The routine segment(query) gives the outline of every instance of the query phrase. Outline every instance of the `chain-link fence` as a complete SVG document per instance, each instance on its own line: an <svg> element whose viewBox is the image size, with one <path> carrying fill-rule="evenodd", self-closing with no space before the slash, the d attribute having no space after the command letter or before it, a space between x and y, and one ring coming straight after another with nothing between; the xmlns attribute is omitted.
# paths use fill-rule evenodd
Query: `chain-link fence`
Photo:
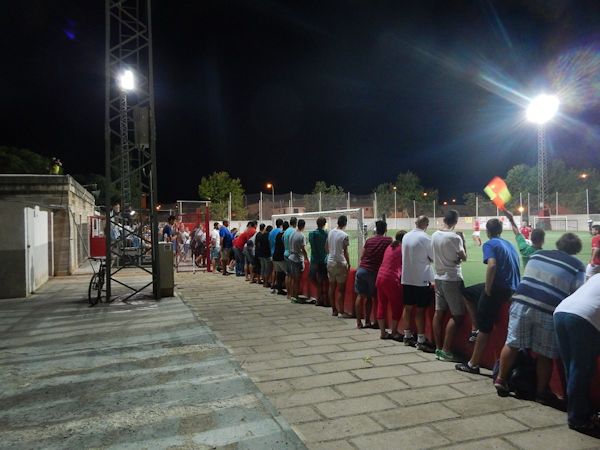
<svg viewBox="0 0 600 450"><path fill-rule="evenodd" d="M244 195L244 211L231 213L231 205L227 210L226 217L232 220L268 220L275 214L297 214L322 211L331 211L355 208L363 208L365 219L374 219L384 217L388 219L411 219L421 215L436 218L441 218L448 209L457 209L461 216L478 216L489 217L501 215L497 208L485 195L471 196L467 202L461 202L462 198L444 200L428 198L426 194L416 199L407 199L399 190L381 193L359 194L344 192L335 194L323 193L300 194L293 192L277 194L271 191ZM548 193L543 208L539 204L537 195L532 193L513 193L513 198L507 206L516 215L520 215L531 222L533 217L557 216L562 217L578 215L591 217L600 213L600 189L594 188L571 193Z"/></svg>

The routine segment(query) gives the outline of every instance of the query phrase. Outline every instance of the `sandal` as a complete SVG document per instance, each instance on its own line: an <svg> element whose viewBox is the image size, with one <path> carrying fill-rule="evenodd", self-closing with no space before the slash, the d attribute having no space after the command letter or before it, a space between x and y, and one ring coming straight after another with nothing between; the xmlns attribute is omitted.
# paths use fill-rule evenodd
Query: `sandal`
<svg viewBox="0 0 600 450"><path fill-rule="evenodd" d="M362 324L362 321L357 321L356 327L358 328L356 329L362 329L366 327Z"/></svg>
<svg viewBox="0 0 600 450"><path fill-rule="evenodd" d="M384 340L388 340L393 339L393 337L390 333L386 332L382 336L381 334L380 339Z"/></svg>

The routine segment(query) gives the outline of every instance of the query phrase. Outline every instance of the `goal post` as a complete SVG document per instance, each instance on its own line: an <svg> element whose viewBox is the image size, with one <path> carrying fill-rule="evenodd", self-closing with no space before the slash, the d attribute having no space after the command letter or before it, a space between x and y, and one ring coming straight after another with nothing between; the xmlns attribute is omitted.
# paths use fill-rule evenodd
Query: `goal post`
<svg viewBox="0 0 600 450"><path fill-rule="evenodd" d="M316 222L319 217L324 217L326 221L325 229L330 230L337 227L337 221L339 216L344 215L349 219L345 230L349 237L350 242L349 249L350 262L353 267L357 266L360 253L364 244L366 233L364 225L364 212L362 208L348 209L310 212L287 214L278 214L272 215L272 223L274 227L277 219L281 219L288 222L292 217L305 220L305 226L304 233L306 237L306 249L310 256L310 246L308 243L308 234L312 231L318 228Z"/></svg>
<svg viewBox="0 0 600 450"><path fill-rule="evenodd" d="M556 231L573 232L577 232L579 227L577 219L570 218L567 216L559 216L543 217L533 216L532 219L533 219L532 224L534 228L541 228L548 231Z"/></svg>

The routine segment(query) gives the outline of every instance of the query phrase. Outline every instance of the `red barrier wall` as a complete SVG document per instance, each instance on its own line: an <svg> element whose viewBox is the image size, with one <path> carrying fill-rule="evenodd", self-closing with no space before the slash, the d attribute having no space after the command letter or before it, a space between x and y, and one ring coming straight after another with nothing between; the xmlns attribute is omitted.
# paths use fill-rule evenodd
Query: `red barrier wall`
<svg viewBox="0 0 600 450"><path fill-rule="evenodd" d="M507 336L509 302L501 307L498 321L491 334L482 363L483 367L491 369L499 356ZM454 344L454 351L467 357L471 355L473 344L468 342L471 326L471 322L467 314L457 333ZM354 283L356 269L350 269L345 287L344 312L354 314ZM564 374L559 360L555 360L551 386L552 390L560 397L564 397ZM318 287L308 278L309 268L309 263L305 261L305 269L302 276L301 291L305 296L316 297ZM592 383L590 394L595 407L600 409L600 359L599 357L597 367L596 383ZM435 307L431 306L426 313L426 334L433 343L433 336L431 326ZM391 309L388 308L386 324L391 324ZM375 313L375 308L373 308L373 318Z"/></svg>

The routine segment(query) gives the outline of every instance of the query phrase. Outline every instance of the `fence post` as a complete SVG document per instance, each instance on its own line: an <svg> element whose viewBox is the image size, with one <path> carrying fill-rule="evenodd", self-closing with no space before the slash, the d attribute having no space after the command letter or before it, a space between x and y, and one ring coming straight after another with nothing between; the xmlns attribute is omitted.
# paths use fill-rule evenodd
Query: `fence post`
<svg viewBox="0 0 600 450"><path fill-rule="evenodd" d="M413 198L413 212L415 220L416 220L416 202Z"/></svg>
<svg viewBox="0 0 600 450"><path fill-rule="evenodd" d="M320 213L322 210L322 192L319 191L319 192L318 209Z"/></svg>
<svg viewBox="0 0 600 450"><path fill-rule="evenodd" d="M434 224L435 226L436 218L436 201L434 200L432 201L433 205L433 218Z"/></svg>
<svg viewBox="0 0 600 450"><path fill-rule="evenodd" d="M293 214L293 193L294 192L290 191L290 201L289 199L290 210L289 214Z"/></svg>
<svg viewBox="0 0 600 450"><path fill-rule="evenodd" d="M232 218L232 194L230 191L228 201L228 221L231 222Z"/></svg>
<svg viewBox="0 0 600 450"><path fill-rule="evenodd" d="M476 199L475 210L475 214L476 220L479 216L478 210L479 208L478 195L476 195L475 201Z"/></svg>
<svg viewBox="0 0 600 450"><path fill-rule="evenodd" d="M588 219L589 219L590 215L589 204L589 190L587 187L585 191L586 193L586 211Z"/></svg>
<svg viewBox="0 0 600 450"><path fill-rule="evenodd" d="M530 209L530 194L528 191L527 196L527 210L528 222L529 224L531 220Z"/></svg>
<svg viewBox="0 0 600 450"><path fill-rule="evenodd" d="M523 193L519 192L519 209L520 213L521 227L523 224L523 213L522 198L522 194Z"/></svg>
<svg viewBox="0 0 600 450"><path fill-rule="evenodd" d="M556 202L555 211L555 215L558 215L559 202L558 195L558 191L556 191L556 197L555 204Z"/></svg>
<svg viewBox="0 0 600 450"><path fill-rule="evenodd" d="M263 219L263 194L261 190L259 200L259 221L262 221Z"/></svg>
<svg viewBox="0 0 600 450"><path fill-rule="evenodd" d="M374 219L377 219L378 217L377 198L377 194L375 191L373 194L373 203Z"/></svg>
<svg viewBox="0 0 600 450"><path fill-rule="evenodd" d="M350 209L350 192L348 192L347 195L347 208L345 209Z"/></svg>

